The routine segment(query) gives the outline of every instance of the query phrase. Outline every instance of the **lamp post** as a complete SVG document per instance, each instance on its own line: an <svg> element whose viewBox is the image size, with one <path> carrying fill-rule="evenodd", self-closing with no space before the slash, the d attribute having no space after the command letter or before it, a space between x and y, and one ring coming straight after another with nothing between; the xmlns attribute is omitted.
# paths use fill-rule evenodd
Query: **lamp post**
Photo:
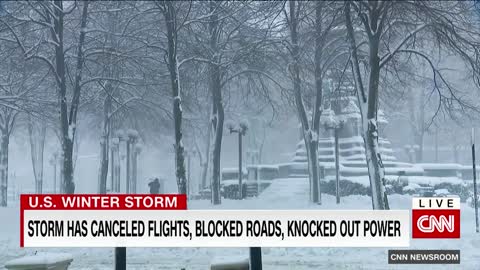
<svg viewBox="0 0 480 270"><path fill-rule="evenodd" d="M117 187L117 179L118 167L117 163L120 161L117 158L119 146L119 142L120 142L118 137L116 137L111 139L111 143L110 147L111 153L111 190L114 192L119 192L118 188Z"/></svg>
<svg viewBox="0 0 480 270"><path fill-rule="evenodd" d="M132 181L133 183L132 174L132 163L131 165L132 159L132 153L131 149L132 147L136 142L138 138L138 133L136 130L130 129L128 130L127 130L126 151L126 159L127 157L126 164L126 194L131 193L132 189Z"/></svg>
<svg viewBox="0 0 480 270"><path fill-rule="evenodd" d="M340 203L339 184L339 135L338 133L341 128L343 128L344 120L335 115L335 112L331 109L326 109L322 114L320 121L324 126L326 130L333 130L334 134L334 143L335 165L336 181L335 185L336 189L336 203L338 204Z"/></svg>
<svg viewBox="0 0 480 270"><path fill-rule="evenodd" d="M475 221L476 233L480 233L480 228L478 214L478 204L476 176L476 167L475 146L475 128L472 128L471 135L471 141L472 159L473 179L474 196L473 198L474 202L475 214Z"/></svg>
<svg viewBox="0 0 480 270"><path fill-rule="evenodd" d="M242 180L243 176L242 159L242 137L245 135L248 128L248 122L244 120L243 120L237 124L235 124L232 122L227 122L225 126L229 129L230 133L238 133L238 148L239 160L238 158L239 163L238 167L239 187L239 199L243 199L243 189Z"/></svg>
<svg viewBox="0 0 480 270"><path fill-rule="evenodd" d="M118 130L117 130L115 134L116 138L118 138L118 145L116 153L116 181L116 192L120 192L121 190L121 169L122 163L125 158L125 154L122 150L122 149L121 145L123 141L126 141L126 134L124 130L120 129Z"/></svg>
<svg viewBox="0 0 480 270"><path fill-rule="evenodd" d="M114 266L115 270L126 270L126 247L115 247L114 252L114 259L115 261ZM121 160L123 159L120 153L120 143L126 139L125 132L122 130L117 130L116 135L118 139L117 158L118 162L118 170L116 174L117 178L116 188L117 186L117 192L120 192L120 180L121 182L120 173L121 175L120 164ZM128 174L127 176L127 186L128 184Z"/></svg>
<svg viewBox="0 0 480 270"><path fill-rule="evenodd" d="M134 148L132 162L132 193L136 193L137 191L136 186L137 188L138 170L138 166L137 159L138 161L138 156L141 152L143 147L142 146L139 142L136 142Z"/></svg>
<svg viewBox="0 0 480 270"><path fill-rule="evenodd" d="M240 199L243 199L242 176L243 178L242 157L242 138L246 133L248 129L248 122L245 120L241 120L237 125L232 122L227 122L225 126L229 129L230 133L238 133L239 160L239 195ZM249 266L250 264L249 270L262 270L262 262L261 247L250 247L249 249L250 261Z"/></svg>

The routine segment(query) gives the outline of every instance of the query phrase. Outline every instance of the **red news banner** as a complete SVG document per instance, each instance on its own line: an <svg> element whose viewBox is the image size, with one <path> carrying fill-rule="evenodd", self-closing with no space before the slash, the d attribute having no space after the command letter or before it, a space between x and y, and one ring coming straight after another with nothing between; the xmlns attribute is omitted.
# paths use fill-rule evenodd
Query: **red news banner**
<svg viewBox="0 0 480 270"><path fill-rule="evenodd" d="M251 246L270 247L408 247L410 239L409 210L374 211L370 210L187 210L187 199L185 195L167 195L114 194L110 195L21 195L20 247L113 247L117 246L132 247L247 247Z"/></svg>
<svg viewBox="0 0 480 270"><path fill-rule="evenodd" d="M50 210L59 211L82 210L151 210L187 210L187 199L185 194L164 194L160 195L140 194L133 195L125 194L113 194L105 195L83 194L68 195L54 194L47 195L25 194L21 194L20 199L20 246L24 248L25 211L34 210ZM50 232L56 228L59 222L42 222L42 220L37 220L32 223L41 231L42 224L46 224L47 230ZM76 212L69 212L72 215ZM30 224L26 224L30 227Z"/></svg>

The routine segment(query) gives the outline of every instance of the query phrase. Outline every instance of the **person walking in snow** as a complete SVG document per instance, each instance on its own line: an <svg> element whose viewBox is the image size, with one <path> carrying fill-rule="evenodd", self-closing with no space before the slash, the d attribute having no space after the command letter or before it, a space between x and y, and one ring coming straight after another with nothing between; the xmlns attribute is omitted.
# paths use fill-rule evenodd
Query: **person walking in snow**
<svg viewBox="0 0 480 270"><path fill-rule="evenodd" d="M156 178L148 184L150 190L150 194L159 194L160 187L160 183L158 178Z"/></svg>

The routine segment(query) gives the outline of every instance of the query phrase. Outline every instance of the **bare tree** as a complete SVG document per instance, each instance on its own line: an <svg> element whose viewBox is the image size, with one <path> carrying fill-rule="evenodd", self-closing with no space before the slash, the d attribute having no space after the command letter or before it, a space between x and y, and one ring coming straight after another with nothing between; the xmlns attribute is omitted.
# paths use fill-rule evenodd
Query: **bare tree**
<svg viewBox="0 0 480 270"><path fill-rule="evenodd" d="M306 93L305 84L302 80L301 71L302 60L301 56L299 34L302 18L308 17L304 14L307 9L302 10L302 5L308 4L300 1L289 1L289 7L288 12L284 10L285 17L289 28L290 42L289 50L292 60L289 70L293 85L293 91L295 106L302 128L302 132L306 150L308 163L310 187L310 197L313 203L321 203L319 166L318 157L318 143L320 128L320 117L323 110L323 81L329 68L335 61L339 53L328 47L335 43L336 37L331 35L332 28L338 24L337 16L340 10L329 2L319 1L315 3L314 28L314 69L313 73L314 81L313 101L311 105L312 113L310 120L304 100ZM331 38L334 42L327 43L326 38Z"/></svg>
<svg viewBox="0 0 480 270"><path fill-rule="evenodd" d="M81 23L79 31L79 38L77 46L77 50L74 81L71 102L67 102L67 81L66 44L64 39L65 21L65 16L69 14L76 8L76 3L65 10L63 1L54 1L52 2L45 2L27 3L28 10L25 12L32 12L37 15L26 20L22 17L13 17L18 21L26 23L33 23L45 29L49 34L49 38L43 39L29 47L21 40L15 28L8 21L3 21L8 28L24 54L27 60L34 59L42 61L47 65L57 84L57 98L59 109L59 118L61 137L63 164L62 168L63 186L64 193L74 193L75 187L73 179L73 152L75 135L82 83L82 73L84 61L83 52L86 32L85 30L88 14L88 1L84 2L81 17ZM37 52L44 45L49 46L53 51L53 62L49 57Z"/></svg>
<svg viewBox="0 0 480 270"><path fill-rule="evenodd" d="M431 70L436 92L439 98L439 110L443 107L450 111L457 104L464 108L474 109L474 107L459 98L456 91L437 67L431 57L419 47L415 41L418 35L433 37L433 45L459 55L471 69L474 80L478 83L479 74L478 59L479 51L478 40L478 33L471 31L472 17L466 11L473 8L472 3L460 2L401 2L379 1L360 1L356 2L346 2L344 10L356 89L362 120L363 137L365 142L366 156L372 193L372 203L373 209L389 209L388 202L385 190L385 173L378 145L378 137L379 133L377 122L378 103L381 83L380 78L381 72L397 61L404 55L425 61ZM352 7L355 12L357 20L352 19ZM363 61L362 57L366 54L368 61ZM367 52L363 53L362 48Z"/></svg>
<svg viewBox="0 0 480 270"><path fill-rule="evenodd" d="M182 104L180 80L179 67L177 56L177 32L179 28L177 24L177 18L175 6L171 1L165 1L161 2L156 2L158 7L160 8L164 16L167 33L167 64L170 77L173 100L173 111L175 142L174 146L175 150L175 159L176 169L175 167L178 190L180 194L187 194L187 183L185 165L185 157L184 148L182 140Z"/></svg>

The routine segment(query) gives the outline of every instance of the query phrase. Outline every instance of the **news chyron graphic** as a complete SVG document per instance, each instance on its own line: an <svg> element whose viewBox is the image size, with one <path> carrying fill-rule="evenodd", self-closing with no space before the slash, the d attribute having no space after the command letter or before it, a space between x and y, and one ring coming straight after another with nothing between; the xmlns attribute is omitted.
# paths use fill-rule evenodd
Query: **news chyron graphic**
<svg viewBox="0 0 480 270"><path fill-rule="evenodd" d="M412 205L412 238L460 238L460 198L454 197L446 197L440 198L434 197L432 198L413 198Z"/></svg>
<svg viewBox="0 0 480 270"><path fill-rule="evenodd" d="M451 239L460 238L460 198L456 197L418 197L412 199L412 238L425 239ZM388 264L460 264L460 250L444 249L413 249L411 250L404 249L400 250L388 250Z"/></svg>
<svg viewBox="0 0 480 270"><path fill-rule="evenodd" d="M409 210L374 211L370 210L186 210L186 196L182 195L21 195L20 245L26 247L224 247L408 247L410 239Z"/></svg>

